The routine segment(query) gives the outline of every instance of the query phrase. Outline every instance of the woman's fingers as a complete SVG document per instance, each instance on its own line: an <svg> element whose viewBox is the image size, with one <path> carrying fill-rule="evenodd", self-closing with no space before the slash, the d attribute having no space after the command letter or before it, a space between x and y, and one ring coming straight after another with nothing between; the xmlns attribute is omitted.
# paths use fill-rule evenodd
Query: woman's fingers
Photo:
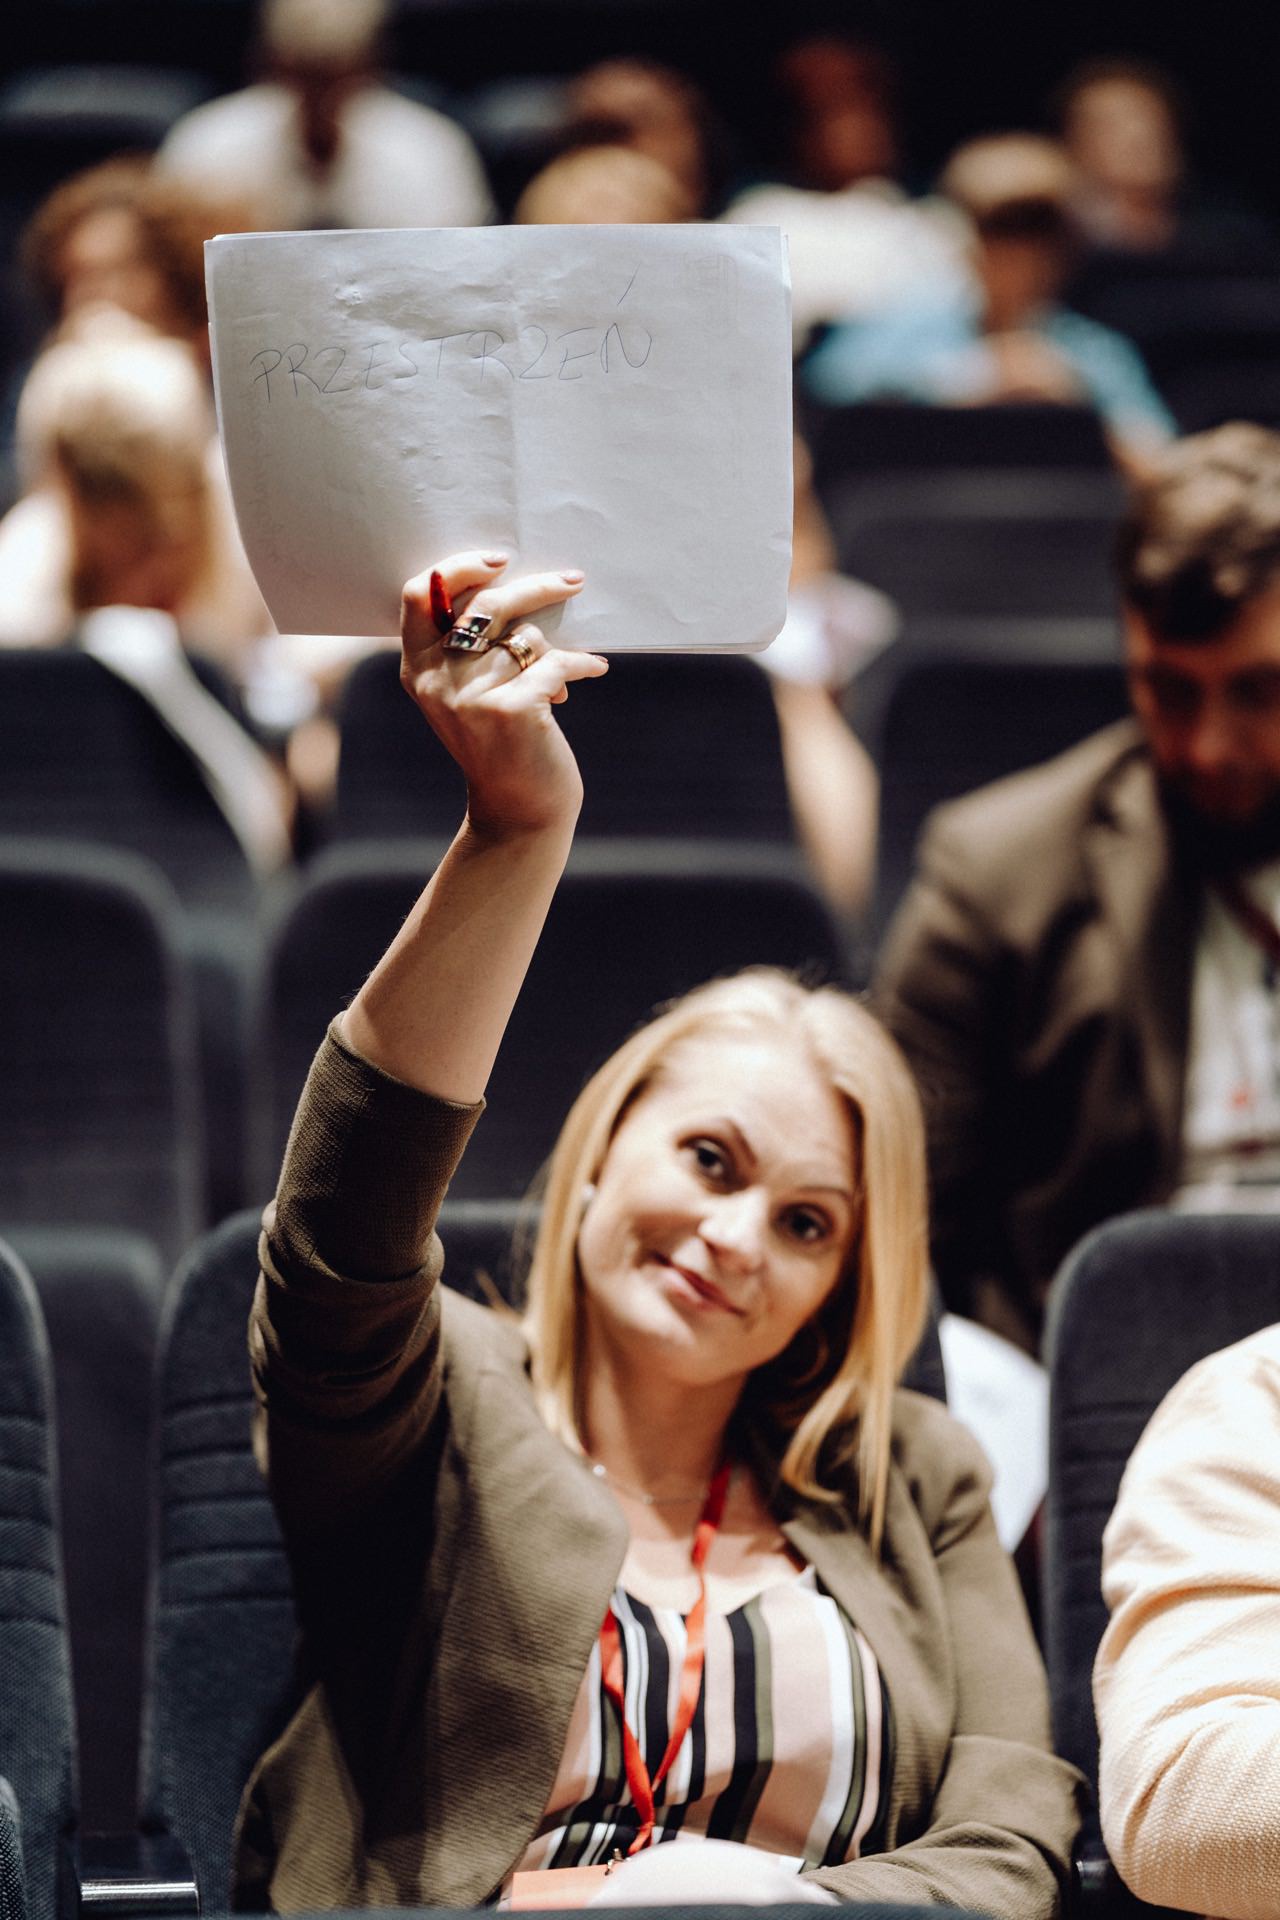
<svg viewBox="0 0 1280 1920"><path fill-rule="evenodd" d="M579 569L568 569L562 572L546 572L527 575L507 583L487 586L478 591L466 602L467 618L491 617L499 630L532 614L561 603L581 591L586 576Z"/></svg>
<svg viewBox="0 0 1280 1920"><path fill-rule="evenodd" d="M568 685L574 681L601 676L608 672L608 662L604 657L589 653L552 648L540 657L523 675L530 693L548 698L552 704L562 704L568 697Z"/></svg>
<svg viewBox="0 0 1280 1920"><path fill-rule="evenodd" d="M407 582L403 590L401 616L402 639L409 648L433 645L442 638L442 630L436 618L436 605L464 602L476 589L490 584L507 564L507 556L497 553L485 554L475 551L452 556L433 569L428 569Z"/></svg>

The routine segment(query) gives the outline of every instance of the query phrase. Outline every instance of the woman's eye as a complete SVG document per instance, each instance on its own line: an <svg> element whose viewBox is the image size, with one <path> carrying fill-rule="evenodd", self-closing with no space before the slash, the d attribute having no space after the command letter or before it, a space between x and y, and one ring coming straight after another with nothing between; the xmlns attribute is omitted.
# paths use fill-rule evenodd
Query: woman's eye
<svg viewBox="0 0 1280 1920"><path fill-rule="evenodd" d="M720 1178L725 1176L729 1170L727 1157L722 1148L714 1141L707 1139L698 1139L690 1142L689 1149L700 1172L712 1177Z"/></svg>
<svg viewBox="0 0 1280 1920"><path fill-rule="evenodd" d="M786 1219L787 1229L793 1238L809 1244L816 1244L830 1237L832 1229L830 1220L822 1213L808 1207L791 1210Z"/></svg>

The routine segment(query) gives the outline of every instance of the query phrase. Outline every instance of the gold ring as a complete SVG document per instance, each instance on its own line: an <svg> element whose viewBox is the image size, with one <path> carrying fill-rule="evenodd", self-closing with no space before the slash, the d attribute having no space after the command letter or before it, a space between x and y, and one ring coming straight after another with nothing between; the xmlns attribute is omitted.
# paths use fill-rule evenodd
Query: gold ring
<svg viewBox="0 0 1280 1920"><path fill-rule="evenodd" d="M521 672L527 669L534 663L536 656L532 648L517 635L504 635L497 639L493 644L507 650L516 662Z"/></svg>

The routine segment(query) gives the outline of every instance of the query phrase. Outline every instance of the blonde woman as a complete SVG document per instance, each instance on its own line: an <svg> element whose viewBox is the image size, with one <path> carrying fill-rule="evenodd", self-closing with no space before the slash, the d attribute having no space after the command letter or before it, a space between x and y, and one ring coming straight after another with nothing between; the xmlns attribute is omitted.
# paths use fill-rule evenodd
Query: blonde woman
<svg viewBox="0 0 1280 1920"><path fill-rule="evenodd" d="M265 1234L251 1337L263 1454L291 1555L305 1649L301 1706L248 1784L238 1842L238 1902L283 1911L362 1907L747 1899L919 1901L1045 1920L1058 1910L1075 1822L1075 1775L1049 1752L1043 1676L1009 1566L995 1539L979 1451L938 1405L894 1389L926 1314L924 1157L916 1098L901 1057L868 1015L844 996L757 971L697 991L630 1040L590 1083L570 1113L554 1156L522 1325L442 1289L436 1210L482 1105L483 1089L572 840L582 783L553 709L606 662L548 646L533 617L584 590L580 572L505 580L502 555L463 554L405 588L403 682L468 779L467 819L391 948L323 1044L302 1100Z"/></svg>

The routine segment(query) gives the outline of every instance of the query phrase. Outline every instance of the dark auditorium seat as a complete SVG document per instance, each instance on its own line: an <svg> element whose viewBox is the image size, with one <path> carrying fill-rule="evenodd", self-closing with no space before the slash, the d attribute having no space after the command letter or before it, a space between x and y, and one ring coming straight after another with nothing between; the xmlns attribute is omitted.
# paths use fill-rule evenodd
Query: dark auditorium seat
<svg viewBox="0 0 1280 1920"><path fill-rule="evenodd" d="M0 1564L0 1767L12 1790L19 1819L26 1909L30 1920L55 1920L74 1911L75 1738L53 1459L51 1362L46 1334L33 1283L15 1254L0 1242L0 1529L4 1545ZM13 1806L8 1807L6 1855L11 1853Z"/></svg>
<svg viewBox="0 0 1280 1920"><path fill-rule="evenodd" d="M1124 497L1119 480L1105 473L959 472L890 476L870 489L854 481L833 484L826 498L841 570L886 591L906 615L1103 617L1115 611L1112 548Z"/></svg>
<svg viewBox="0 0 1280 1920"><path fill-rule="evenodd" d="M191 755L172 735L143 696L91 656L70 648L0 650L0 833L94 841L147 857L161 869L186 906L225 914L251 913L256 899L254 879L241 846L205 784Z"/></svg>
<svg viewBox="0 0 1280 1920"><path fill-rule="evenodd" d="M861 480L877 484L887 476L906 473L993 469L1107 472L1112 461L1096 410L1089 407L1031 404L965 407L924 406L905 402L881 401L831 407L811 400L804 404L804 425L814 463L815 483L821 496L838 480Z"/></svg>
<svg viewBox="0 0 1280 1920"><path fill-rule="evenodd" d="M464 1196L518 1196L527 1189L584 1079L656 1005L709 977L758 962L805 969L827 978L845 972L843 944L828 909L786 851L750 846L674 842L579 842L551 910L492 1077L486 1114L472 1139L451 1191ZM253 1050L257 1087L252 1109L261 1129L253 1152L258 1193L272 1191L297 1095L329 1021L353 996L403 920L442 851L439 843L361 844L333 849L315 862L270 941Z"/></svg>
<svg viewBox="0 0 1280 1920"><path fill-rule="evenodd" d="M0 995L8 1012L0 1038L0 1231L49 1224L121 1228L150 1238L168 1264L201 1225L201 1121L195 1017L190 983L182 961L177 904L161 876L136 858L94 847L5 840L0 845Z"/></svg>
<svg viewBox="0 0 1280 1920"><path fill-rule="evenodd" d="M241 1202L245 1007L257 949L258 885L239 842L208 789L191 754L173 737L145 698L93 658L72 649L0 650L0 834L89 841L141 855L159 867L183 903L182 937L194 967L207 1115L209 1205L216 1214Z"/></svg>
<svg viewBox="0 0 1280 1920"><path fill-rule="evenodd" d="M1124 674L1118 661L1026 660L925 657L905 662L889 696L880 746L881 800L873 925L882 932L910 880L919 832L931 808L998 778L1038 764L1126 714L1128 706Z"/></svg>
<svg viewBox="0 0 1280 1920"><path fill-rule="evenodd" d="M612 656L605 681L576 688L557 716L581 765L586 796L577 836L714 838L794 843L775 707L766 671L749 656ZM462 778L399 683L399 654L379 651L356 664L348 678L338 715L341 741L333 833L340 840L418 836L451 837L466 803Z"/></svg>
<svg viewBox="0 0 1280 1920"><path fill-rule="evenodd" d="M258 1213L235 1215L194 1247L172 1280L160 1332L156 1414L156 1527L144 1714L141 1807L143 1828L176 1836L193 1862L205 1913L227 1912L232 1828L243 1782L290 1710L294 1619L289 1572L272 1507L249 1445L251 1394L245 1329L257 1273Z"/></svg>
<svg viewBox="0 0 1280 1920"><path fill-rule="evenodd" d="M154 1245L134 1234L103 1228L38 1227L14 1230L8 1240L34 1279L51 1349L56 1404L57 1468L79 1747L79 1808L82 1827L97 1832L127 1832L136 1820L148 1527L147 1492L154 1355L165 1275Z"/></svg>
<svg viewBox="0 0 1280 1920"><path fill-rule="evenodd" d="M1091 1689L1092 1666L1107 1617L1100 1587L1101 1541L1129 1455L1160 1400L1196 1361L1280 1319L1280 1220L1266 1216L1203 1216L1150 1211L1122 1217L1095 1230L1068 1258L1051 1291L1046 1350L1051 1379L1049 1485L1044 1586L1045 1652L1049 1672L1056 1748L1097 1786L1098 1744ZM1082 1834L1084 1891L1098 1894L1089 1909L1117 1911L1125 1896L1103 1851L1096 1809L1088 1809ZM1154 1911L1127 1897L1134 1914Z"/></svg>

